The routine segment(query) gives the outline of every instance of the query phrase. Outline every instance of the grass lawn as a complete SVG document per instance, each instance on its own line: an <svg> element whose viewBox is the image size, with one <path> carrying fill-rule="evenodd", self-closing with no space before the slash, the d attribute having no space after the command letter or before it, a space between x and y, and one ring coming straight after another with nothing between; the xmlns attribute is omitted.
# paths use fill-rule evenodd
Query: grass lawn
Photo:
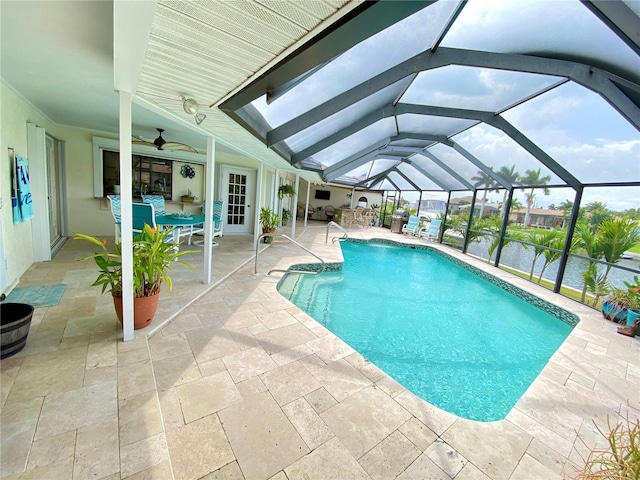
<svg viewBox="0 0 640 480"><path fill-rule="evenodd" d="M640 254L640 244L636 244L636 245L629 249L629 252Z"/></svg>
<svg viewBox="0 0 640 480"><path fill-rule="evenodd" d="M581 292L569 287L562 286L559 293L567 297L580 302L581 300ZM529 279L529 275L524 272L504 266L500 265L499 268L512 273L522 278ZM592 306L593 300L593 296L587 293L585 299L587 306L600 310L601 306L601 299L595 307ZM540 285L552 291L554 287L554 282L542 278ZM532 282L537 283L537 276L534 275Z"/></svg>

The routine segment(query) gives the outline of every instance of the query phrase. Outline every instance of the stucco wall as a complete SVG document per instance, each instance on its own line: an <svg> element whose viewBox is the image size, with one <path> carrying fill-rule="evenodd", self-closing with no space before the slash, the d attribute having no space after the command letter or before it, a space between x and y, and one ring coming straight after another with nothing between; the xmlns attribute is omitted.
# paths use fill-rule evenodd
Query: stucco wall
<svg viewBox="0 0 640 480"><path fill-rule="evenodd" d="M79 232L99 236L114 236L114 226L107 199L95 198L93 187L94 176L93 147L93 136L116 139L113 134L58 125L48 119L8 86L0 82L0 109L1 113L0 148L3 153L3 160L0 165L0 189L3 250L7 265L7 287L12 288L33 262L32 230L30 221L13 225L11 206L11 164L7 147L15 147L17 155L27 156L27 122L33 123L45 129L46 133L66 143L66 181L64 186L67 199L68 236ZM221 182L219 175L221 165L226 164L258 170L258 161L239 155L219 151L216 155L216 168L215 197L219 199ZM184 194L189 187L200 202L204 188L204 165L197 167L197 177L191 181L183 181L178 170L175 185L174 197ZM168 211L176 211L182 208L180 204L168 205ZM274 168L265 166L263 181ZM263 191L263 205L268 194ZM306 185L306 181L301 181L301 185ZM292 180L296 177L290 174Z"/></svg>
<svg viewBox="0 0 640 480"><path fill-rule="evenodd" d="M44 119L34 114L34 110L16 94L4 84L0 84L0 109L1 113L0 136L0 150L2 154L2 161L0 165L0 194L2 201L1 213L4 254L6 265L7 283L11 287L33 262L31 220L15 225L13 221L11 203L11 183L13 166L8 148L13 147L18 156L27 156L27 122L42 123Z"/></svg>

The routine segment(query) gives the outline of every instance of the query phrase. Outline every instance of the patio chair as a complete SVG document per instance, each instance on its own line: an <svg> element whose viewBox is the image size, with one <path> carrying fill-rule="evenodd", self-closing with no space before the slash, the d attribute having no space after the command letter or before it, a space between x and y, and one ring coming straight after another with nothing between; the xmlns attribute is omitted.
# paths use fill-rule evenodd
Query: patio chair
<svg viewBox="0 0 640 480"><path fill-rule="evenodd" d="M165 206L165 198L160 195L142 195L143 202L154 205L156 215L166 215Z"/></svg>
<svg viewBox="0 0 640 480"><path fill-rule="evenodd" d="M324 210L325 212L325 216L326 216L328 221L330 222L333 221L334 213L335 209L333 206L329 205L327 206L326 206Z"/></svg>
<svg viewBox="0 0 640 480"><path fill-rule="evenodd" d="M426 228L425 226L419 230L418 235L419 238L424 238L437 240L441 226L442 220L438 219L433 219Z"/></svg>
<svg viewBox="0 0 640 480"><path fill-rule="evenodd" d="M153 228L156 228L155 213L154 205L149 203L132 203L132 227L134 236L142 232L145 224L147 224Z"/></svg>
<svg viewBox="0 0 640 480"><path fill-rule="evenodd" d="M305 205L300 203L297 206L298 218L303 218L305 210ZM310 205L308 207L307 216L307 220L311 220L313 215L315 212L315 208Z"/></svg>
<svg viewBox="0 0 640 480"><path fill-rule="evenodd" d="M109 199L110 208L115 224L115 242L120 244L120 240L121 226L120 228L121 220L121 202L120 195L107 195L108 201Z"/></svg>
<svg viewBox="0 0 640 480"><path fill-rule="evenodd" d="M419 232L420 217L411 215L409 218L408 222L402 226L402 233L406 233L412 235L418 236Z"/></svg>
<svg viewBox="0 0 640 480"><path fill-rule="evenodd" d="M213 201L213 227L212 238L223 236L223 222L222 217L224 205L223 201ZM193 234L204 235L204 225L191 227L191 232L186 232L180 236L189 236L188 243L191 246L191 238ZM204 245L204 239L195 241L192 244L199 245ZM203 201L202 210L205 214L205 204ZM212 246L216 246L219 244L212 240Z"/></svg>

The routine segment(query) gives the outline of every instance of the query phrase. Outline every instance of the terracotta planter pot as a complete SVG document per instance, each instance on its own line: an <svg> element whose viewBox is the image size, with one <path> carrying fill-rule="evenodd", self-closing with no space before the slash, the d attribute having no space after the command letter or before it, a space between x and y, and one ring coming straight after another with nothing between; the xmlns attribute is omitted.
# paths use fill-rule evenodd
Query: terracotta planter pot
<svg viewBox="0 0 640 480"><path fill-rule="evenodd" d="M151 296L134 298L134 329L140 329L148 326L151 322L156 312L159 299L159 293ZM122 297L113 296L114 306L120 323L123 323L123 316Z"/></svg>
<svg viewBox="0 0 640 480"><path fill-rule="evenodd" d="M262 231L263 234L268 233L275 233L277 229L275 228L268 228L264 227L263 226ZM264 243L272 244L273 242L273 237L265 237L263 240Z"/></svg>

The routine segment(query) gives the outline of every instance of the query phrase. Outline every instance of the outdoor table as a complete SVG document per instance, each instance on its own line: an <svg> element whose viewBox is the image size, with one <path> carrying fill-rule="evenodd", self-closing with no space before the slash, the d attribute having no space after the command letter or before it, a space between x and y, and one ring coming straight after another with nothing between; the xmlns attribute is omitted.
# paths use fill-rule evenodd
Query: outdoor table
<svg viewBox="0 0 640 480"><path fill-rule="evenodd" d="M192 227L196 225L204 225L205 214L194 214L189 217L168 214L166 215L156 215L155 220L157 225L165 227L173 227L173 243L178 244L179 242L181 228L188 227Z"/></svg>

